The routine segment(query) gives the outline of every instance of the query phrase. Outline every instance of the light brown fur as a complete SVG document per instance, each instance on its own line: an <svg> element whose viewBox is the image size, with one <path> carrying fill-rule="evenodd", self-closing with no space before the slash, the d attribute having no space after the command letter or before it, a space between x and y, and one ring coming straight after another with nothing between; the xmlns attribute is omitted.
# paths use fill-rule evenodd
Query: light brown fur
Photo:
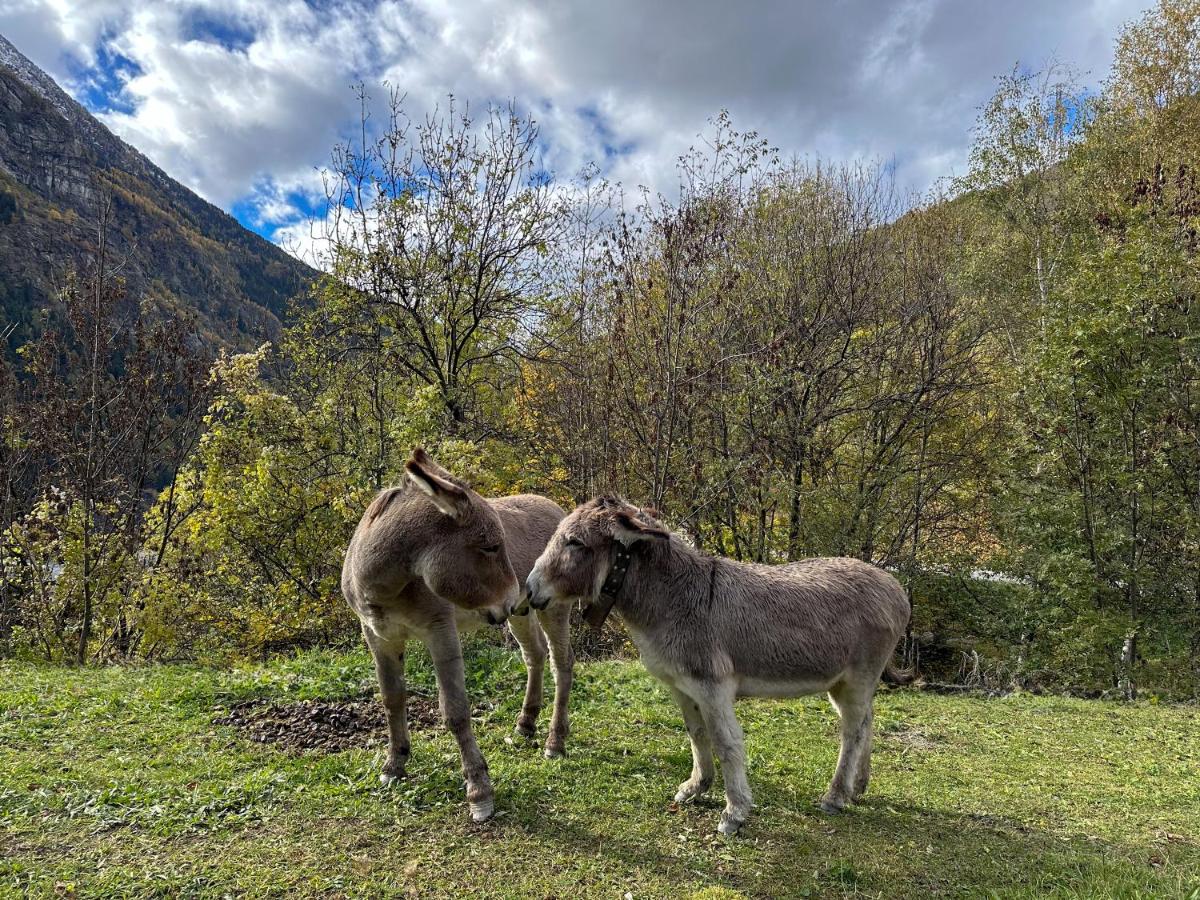
<svg viewBox="0 0 1200 900"><path fill-rule="evenodd" d="M668 532L644 512L619 500L601 498L582 505L562 521L526 582L535 609L553 601L594 601L609 570L614 540L631 547L632 559L614 608L628 628L649 671L668 686L681 709L692 744L693 772L679 787L675 800L682 803L708 790L714 778L713 747L723 766L727 803L718 830L734 833L747 818L753 801L746 776L743 737L732 706L738 696L788 697L827 691L842 721L841 752L833 780L820 806L827 812L837 811L866 792L869 776L874 692L910 617L906 592L893 576L855 558L819 558L778 566L745 563L704 555Z"/></svg>
<svg viewBox="0 0 1200 900"><path fill-rule="evenodd" d="M555 605L533 616L509 619L520 596L519 589L564 513L553 501L533 494L485 500L418 449L406 465L406 484L382 491L368 506L347 548L342 575L342 593L361 620L364 636L373 656L389 728L388 754L381 777L385 784L404 776L410 749L407 721L404 652L409 636L425 642L436 670L443 718L459 743L472 818L480 822L494 811L494 796L486 764L472 732L459 632L506 621L522 649L528 672L525 701L515 729L522 737L533 738L541 704L547 643L554 668L555 686L554 710L545 749L547 757L563 756L569 727L567 708L573 672L568 605Z"/></svg>

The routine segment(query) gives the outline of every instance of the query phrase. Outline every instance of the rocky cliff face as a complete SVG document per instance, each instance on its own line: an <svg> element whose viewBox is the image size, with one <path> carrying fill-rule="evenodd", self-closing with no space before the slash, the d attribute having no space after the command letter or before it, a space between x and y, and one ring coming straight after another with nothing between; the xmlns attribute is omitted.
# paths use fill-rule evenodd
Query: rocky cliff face
<svg viewBox="0 0 1200 900"><path fill-rule="evenodd" d="M193 316L198 333L215 345L248 346L277 332L289 300L304 290L315 272L178 183L112 133L0 35L0 336L6 332L10 350L32 337L56 318L55 290L70 269L81 264L95 251L101 207L111 200L112 224L108 239L119 256L130 293L163 314Z"/></svg>

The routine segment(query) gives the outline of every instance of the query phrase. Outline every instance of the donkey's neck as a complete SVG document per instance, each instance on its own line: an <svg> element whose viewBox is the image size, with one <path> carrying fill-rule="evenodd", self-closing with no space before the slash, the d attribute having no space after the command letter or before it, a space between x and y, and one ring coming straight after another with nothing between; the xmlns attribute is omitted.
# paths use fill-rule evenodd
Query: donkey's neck
<svg viewBox="0 0 1200 900"><path fill-rule="evenodd" d="M707 614L716 559L708 556L673 537L669 541L645 546L636 553L628 575L615 603L615 609L627 623L636 627L646 627L670 613L692 616Z"/></svg>

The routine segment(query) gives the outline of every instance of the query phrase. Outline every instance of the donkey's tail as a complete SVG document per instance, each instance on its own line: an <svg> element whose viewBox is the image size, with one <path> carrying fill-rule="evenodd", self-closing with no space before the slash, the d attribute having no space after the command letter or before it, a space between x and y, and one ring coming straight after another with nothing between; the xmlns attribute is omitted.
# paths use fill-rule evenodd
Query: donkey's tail
<svg viewBox="0 0 1200 900"><path fill-rule="evenodd" d="M919 677L918 667L916 661L910 668L900 669L889 659L881 675L882 680L886 683L897 685L906 685L911 683ZM913 601L911 593L902 589L908 608L908 615L905 625L905 642L911 639L912 616L913 610Z"/></svg>
<svg viewBox="0 0 1200 900"><path fill-rule="evenodd" d="M907 669L899 669L893 663L889 662L886 666L882 674L882 680L887 683L897 685L906 685L911 683L916 680L919 674L915 667Z"/></svg>

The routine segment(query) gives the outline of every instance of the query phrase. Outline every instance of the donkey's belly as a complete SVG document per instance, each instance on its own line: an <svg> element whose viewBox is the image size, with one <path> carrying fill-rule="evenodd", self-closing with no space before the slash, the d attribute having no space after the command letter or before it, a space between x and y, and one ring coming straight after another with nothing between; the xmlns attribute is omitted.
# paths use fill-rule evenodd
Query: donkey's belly
<svg viewBox="0 0 1200 900"><path fill-rule="evenodd" d="M811 678L791 679L769 679L760 677L740 676L738 680L737 696L742 697L795 697L820 693L829 689L836 679L815 679Z"/></svg>
<svg viewBox="0 0 1200 900"><path fill-rule="evenodd" d="M376 604L366 604L359 613L360 619L364 625L368 629L380 639L389 642L401 642L406 639L413 628L400 616L391 610Z"/></svg>
<svg viewBox="0 0 1200 900"><path fill-rule="evenodd" d="M431 629L444 628L448 616L452 618L456 629L461 633L467 633L481 628L485 623L477 612L464 610L430 596L420 602L405 604L383 604L367 603L354 607L364 625L380 638L389 641L401 641L410 637L416 637L422 640Z"/></svg>

